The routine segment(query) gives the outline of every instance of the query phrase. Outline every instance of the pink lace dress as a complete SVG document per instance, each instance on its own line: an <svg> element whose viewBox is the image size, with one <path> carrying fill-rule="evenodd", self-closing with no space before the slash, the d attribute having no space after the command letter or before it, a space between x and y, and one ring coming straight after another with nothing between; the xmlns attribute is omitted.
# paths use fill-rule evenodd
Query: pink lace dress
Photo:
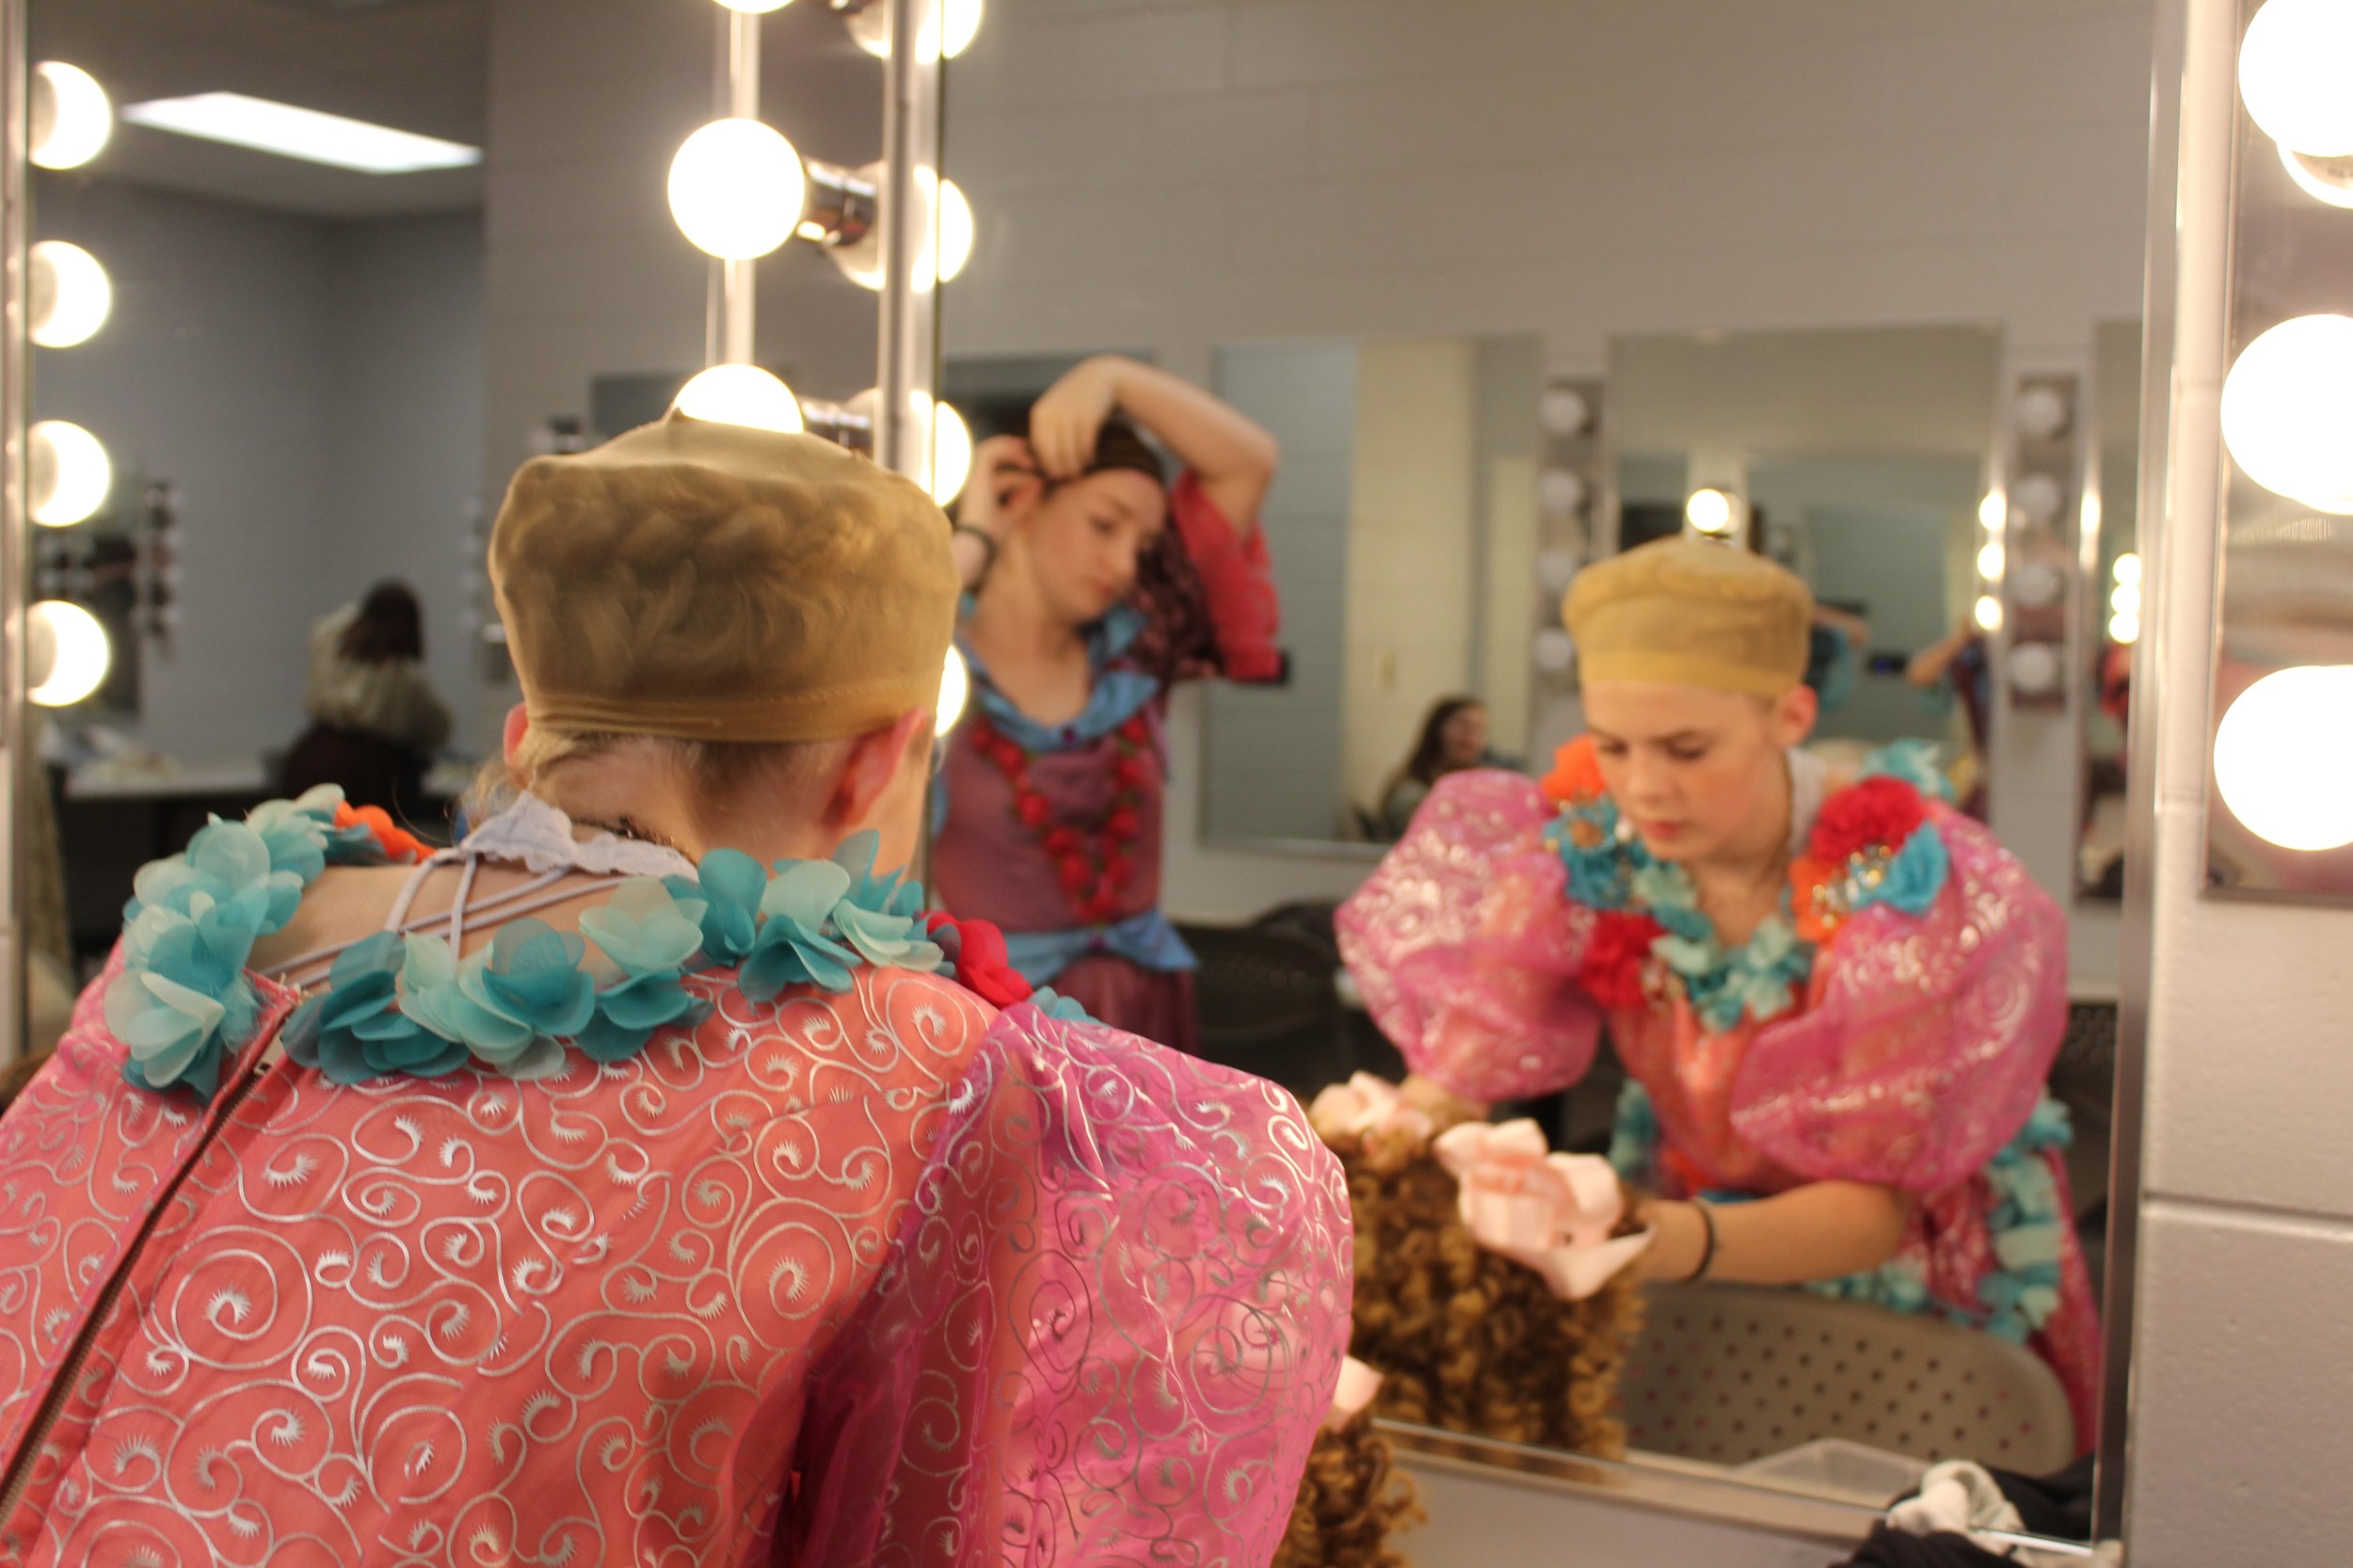
<svg viewBox="0 0 2353 1568"><path fill-rule="evenodd" d="M1798 941L1777 968L1736 976L1759 1000L1734 1006L1666 963L1673 933L1588 890L1615 834L1579 849L1561 829L1581 819L1524 776L1483 771L1444 779L1405 837L1338 916L1339 944L1373 1016L1416 1071L1475 1101L1534 1096L1574 1084L1591 1064L1604 1024L1631 1080L1613 1155L1625 1174L1674 1195L1735 1201L1830 1178L1891 1185L1915 1200L1908 1232L1894 1259L1873 1273L1816 1288L1903 1310L1930 1311L2032 1344L2069 1390L2082 1446L2093 1437L2100 1329L2066 1192L2064 1114L2041 1090L2066 1018L2065 917L1980 824L1945 807L1919 803L1917 856L1945 869L1916 887L1915 910L1865 894L1821 941ZM1876 888L1903 880L1884 848L1857 857ZM1595 799L1578 807L1614 823L1614 808ZM1852 804L1834 794L1818 808L1835 814Z"/></svg>

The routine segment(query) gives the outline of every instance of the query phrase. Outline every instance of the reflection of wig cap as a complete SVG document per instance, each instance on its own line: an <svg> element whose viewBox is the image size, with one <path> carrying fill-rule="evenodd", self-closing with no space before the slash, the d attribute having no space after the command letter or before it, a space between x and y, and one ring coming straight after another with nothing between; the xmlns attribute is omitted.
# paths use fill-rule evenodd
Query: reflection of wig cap
<svg viewBox="0 0 2353 1568"><path fill-rule="evenodd" d="M1800 684L1807 669L1813 600L1809 589L1793 573L1759 556L1728 545L1679 537L1651 542L1586 568L1575 578L1563 608L1584 680L1656 682L1775 697Z"/></svg>
<svg viewBox="0 0 2353 1568"><path fill-rule="evenodd" d="M706 423L675 414L582 455L534 458L518 472L493 528L489 572L533 723L550 728L714 741L786 743L842 738L875 730L936 701L955 616L957 586L946 518L917 485L823 439Z"/></svg>

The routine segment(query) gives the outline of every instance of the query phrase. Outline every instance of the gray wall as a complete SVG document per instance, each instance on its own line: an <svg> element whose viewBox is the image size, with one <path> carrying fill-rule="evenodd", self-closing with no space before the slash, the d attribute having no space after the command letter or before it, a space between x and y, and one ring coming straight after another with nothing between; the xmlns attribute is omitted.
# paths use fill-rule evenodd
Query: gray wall
<svg viewBox="0 0 2353 1568"><path fill-rule="evenodd" d="M125 481L169 479L180 492L180 630L169 649L150 648L138 743L193 762L239 761L284 744L299 729L304 633L311 620L386 575L406 576L425 599L429 651L438 686L463 714L469 702L458 548L463 501L481 489L481 243L473 216L336 224L104 183L44 178L37 190L36 236L80 243L105 263L118 289L115 316L90 344L35 357L35 413L84 424L106 443Z"/></svg>

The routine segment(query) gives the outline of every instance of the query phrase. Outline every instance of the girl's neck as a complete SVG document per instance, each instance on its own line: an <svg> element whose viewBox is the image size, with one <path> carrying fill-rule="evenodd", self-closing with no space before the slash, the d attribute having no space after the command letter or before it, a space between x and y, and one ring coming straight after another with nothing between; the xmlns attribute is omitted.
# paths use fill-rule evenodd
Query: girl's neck
<svg viewBox="0 0 2353 1568"><path fill-rule="evenodd" d="M1786 872L1793 831L1794 788L1785 756L1775 756L1768 794L1751 823L1715 854L1691 861L1689 868L1699 886L1727 891L1756 890L1777 886Z"/></svg>
<svg viewBox="0 0 2353 1568"><path fill-rule="evenodd" d="M1085 654L1083 630L1057 615L1047 601L1021 547L1009 545L1004 561L983 583L966 635L993 662L1048 663Z"/></svg>

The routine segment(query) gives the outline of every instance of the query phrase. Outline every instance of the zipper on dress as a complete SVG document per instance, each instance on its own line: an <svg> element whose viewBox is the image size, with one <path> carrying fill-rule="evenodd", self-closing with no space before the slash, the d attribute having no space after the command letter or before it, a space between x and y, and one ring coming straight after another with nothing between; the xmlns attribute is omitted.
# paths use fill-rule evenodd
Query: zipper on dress
<svg viewBox="0 0 2353 1568"><path fill-rule="evenodd" d="M24 1444L0 1490L0 1541L7 1541L10 1524L29 1484L30 1475L87 1367L96 1336L110 1318L130 1275L162 1217L205 1153L265 1075L270 1053L266 1044L252 1066L230 1093L211 1125L158 1196L96 1301L29 1428Z"/></svg>

